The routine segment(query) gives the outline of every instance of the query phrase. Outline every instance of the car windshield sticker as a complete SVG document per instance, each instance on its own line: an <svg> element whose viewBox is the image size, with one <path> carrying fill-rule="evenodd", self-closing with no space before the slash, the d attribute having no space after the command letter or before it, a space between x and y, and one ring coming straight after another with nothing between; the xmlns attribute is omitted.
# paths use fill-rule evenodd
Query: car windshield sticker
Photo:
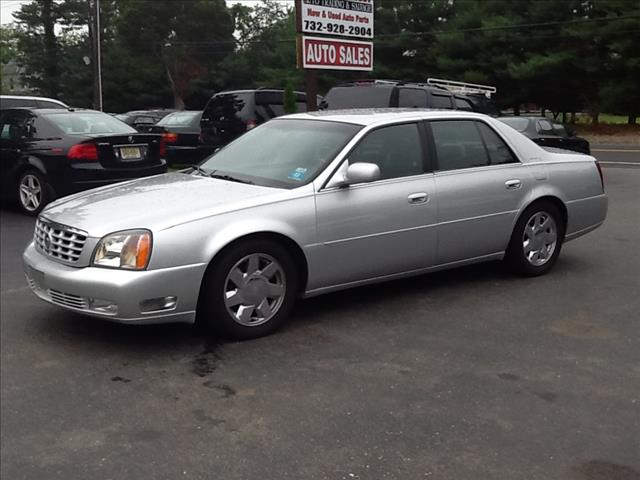
<svg viewBox="0 0 640 480"><path fill-rule="evenodd" d="M304 168L298 167L300 168L297 168L288 175L288 179L298 181L302 181L306 175L307 169L308 168Z"/></svg>

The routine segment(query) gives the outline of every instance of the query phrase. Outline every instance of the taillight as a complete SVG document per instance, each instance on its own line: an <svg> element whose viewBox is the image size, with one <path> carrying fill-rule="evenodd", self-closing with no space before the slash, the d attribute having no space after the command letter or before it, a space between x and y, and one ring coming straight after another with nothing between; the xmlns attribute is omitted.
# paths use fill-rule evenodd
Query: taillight
<svg viewBox="0 0 640 480"><path fill-rule="evenodd" d="M161 138L159 142L159 154L161 158L165 158L166 156L166 146L165 142L163 138Z"/></svg>
<svg viewBox="0 0 640 480"><path fill-rule="evenodd" d="M178 139L178 134L169 132L167 133L163 133L162 136L164 142L169 143L175 143Z"/></svg>
<svg viewBox="0 0 640 480"><path fill-rule="evenodd" d="M603 193L605 191L604 184L604 178L602 168L599 162L596 159L595 163L600 177L602 189Z"/></svg>
<svg viewBox="0 0 640 480"><path fill-rule="evenodd" d="M246 131L248 131L256 127L257 125L256 121L254 120L248 120L244 123L246 123Z"/></svg>
<svg viewBox="0 0 640 480"><path fill-rule="evenodd" d="M98 153L97 146L92 143L80 143L72 146L67 153L67 157L71 160L96 161L98 160Z"/></svg>

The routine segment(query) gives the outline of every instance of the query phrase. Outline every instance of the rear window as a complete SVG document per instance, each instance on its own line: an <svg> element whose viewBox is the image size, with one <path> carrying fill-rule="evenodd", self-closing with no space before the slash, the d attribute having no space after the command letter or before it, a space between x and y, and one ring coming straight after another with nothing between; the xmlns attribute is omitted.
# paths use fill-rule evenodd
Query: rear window
<svg viewBox="0 0 640 480"><path fill-rule="evenodd" d="M452 109L451 101L451 97L447 95L432 94L432 108L441 109Z"/></svg>
<svg viewBox="0 0 640 480"><path fill-rule="evenodd" d="M472 105L471 102L465 99L458 97L454 97L454 101L457 109L462 110L468 111L472 111L474 110Z"/></svg>
<svg viewBox="0 0 640 480"><path fill-rule="evenodd" d="M525 118L511 117L504 117L497 119L515 129L516 130L521 132L526 130L529 122L529 120Z"/></svg>
<svg viewBox="0 0 640 480"><path fill-rule="evenodd" d="M390 106L391 95L394 87L390 86L357 85L352 87L333 87L327 94L325 98L329 109L369 108L386 108Z"/></svg>
<svg viewBox="0 0 640 480"><path fill-rule="evenodd" d="M427 95L425 90L413 88L400 88L399 92L398 105L399 107L418 108L425 108L427 105Z"/></svg>
<svg viewBox="0 0 640 480"><path fill-rule="evenodd" d="M99 112L70 112L66 113L53 113L42 115L48 120L56 126L66 134L70 135L115 134L121 134L136 133L136 130L119 120L107 114Z"/></svg>
<svg viewBox="0 0 640 480"><path fill-rule="evenodd" d="M177 112L170 114L166 116L157 123L158 126L179 127L187 127L191 126L195 127L199 125L201 115L201 111L184 111L182 112ZM154 123L151 119L149 123Z"/></svg>

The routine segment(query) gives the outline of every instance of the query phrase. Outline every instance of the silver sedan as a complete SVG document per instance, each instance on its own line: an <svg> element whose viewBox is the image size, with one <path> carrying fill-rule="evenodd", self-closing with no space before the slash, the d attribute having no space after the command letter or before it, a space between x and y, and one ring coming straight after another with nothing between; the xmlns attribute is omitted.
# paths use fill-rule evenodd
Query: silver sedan
<svg viewBox="0 0 640 480"><path fill-rule="evenodd" d="M46 207L37 221L34 238L23 255L27 278L34 293L41 299L75 311L125 323L200 322L234 338L253 338L273 332L290 314L297 298L489 260L502 259L521 275L543 275L553 267L563 243L597 228L605 219L607 207L601 172L593 156L546 151L507 125L484 115L449 111L362 110L300 114L277 118L251 131L190 170L130 181L62 198Z"/></svg>

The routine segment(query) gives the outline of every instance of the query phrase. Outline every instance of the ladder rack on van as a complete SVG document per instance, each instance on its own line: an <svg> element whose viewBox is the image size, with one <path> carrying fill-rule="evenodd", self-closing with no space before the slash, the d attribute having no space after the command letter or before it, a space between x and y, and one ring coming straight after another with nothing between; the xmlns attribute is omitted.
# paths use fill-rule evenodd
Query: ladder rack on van
<svg viewBox="0 0 640 480"><path fill-rule="evenodd" d="M484 85L468 83L456 81L434 78L428 78L426 84L446 89L453 93L465 95L472 94L481 94L490 99L492 94L496 93L496 87Z"/></svg>

